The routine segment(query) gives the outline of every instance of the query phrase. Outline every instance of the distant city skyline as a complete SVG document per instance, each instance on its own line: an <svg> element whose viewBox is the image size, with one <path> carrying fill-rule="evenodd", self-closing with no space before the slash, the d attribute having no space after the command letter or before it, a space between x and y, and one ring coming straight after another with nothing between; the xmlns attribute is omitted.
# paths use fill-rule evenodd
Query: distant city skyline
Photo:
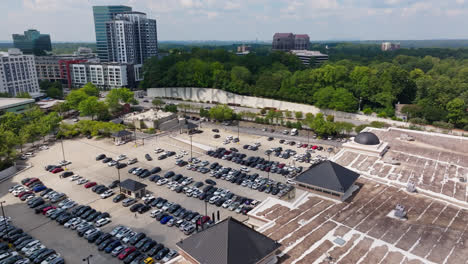
<svg viewBox="0 0 468 264"><path fill-rule="evenodd" d="M468 34L463 25L468 25L468 0L449 0L445 1L429 0L266 0L113 0L2 0L0 7L8 12L0 18L0 23L6 26L0 28L0 41L12 41L12 34L33 28L51 35L52 42L95 42L92 5L127 5L158 20L158 38L162 41L202 41L219 40L224 41L247 40L271 41L274 32L298 32L309 34L311 41L318 40L407 40L430 39L468 39Z"/></svg>

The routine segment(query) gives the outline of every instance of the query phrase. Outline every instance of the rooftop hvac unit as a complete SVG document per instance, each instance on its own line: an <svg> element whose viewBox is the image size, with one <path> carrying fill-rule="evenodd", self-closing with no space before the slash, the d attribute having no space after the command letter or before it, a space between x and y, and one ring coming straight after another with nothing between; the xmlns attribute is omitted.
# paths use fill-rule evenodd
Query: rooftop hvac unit
<svg viewBox="0 0 468 264"><path fill-rule="evenodd" d="M412 193L416 192L416 190L415 183L411 181L409 183L408 181L407 187L408 188L406 188L408 192Z"/></svg>

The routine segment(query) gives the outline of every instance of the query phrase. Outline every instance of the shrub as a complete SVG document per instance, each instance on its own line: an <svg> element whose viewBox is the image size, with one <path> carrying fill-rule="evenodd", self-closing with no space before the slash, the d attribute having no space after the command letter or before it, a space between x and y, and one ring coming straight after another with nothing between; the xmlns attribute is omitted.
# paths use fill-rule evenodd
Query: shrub
<svg viewBox="0 0 468 264"><path fill-rule="evenodd" d="M387 118L388 117L386 112L384 111L383 111L379 113L378 114L377 116L381 118Z"/></svg>
<svg viewBox="0 0 468 264"><path fill-rule="evenodd" d="M365 108L363 111L364 114L367 115L371 115L373 112L371 108Z"/></svg>
<svg viewBox="0 0 468 264"><path fill-rule="evenodd" d="M426 120L422 118L419 118L415 117L417 118L412 118L408 121L412 124L417 124L424 125L428 123L427 120Z"/></svg>
<svg viewBox="0 0 468 264"><path fill-rule="evenodd" d="M454 127L454 125L446 122L440 121L435 121L437 122L433 122L433 125L440 128L447 129L453 129Z"/></svg>
<svg viewBox="0 0 468 264"><path fill-rule="evenodd" d="M326 120L330 122L334 122L334 115L327 115Z"/></svg>

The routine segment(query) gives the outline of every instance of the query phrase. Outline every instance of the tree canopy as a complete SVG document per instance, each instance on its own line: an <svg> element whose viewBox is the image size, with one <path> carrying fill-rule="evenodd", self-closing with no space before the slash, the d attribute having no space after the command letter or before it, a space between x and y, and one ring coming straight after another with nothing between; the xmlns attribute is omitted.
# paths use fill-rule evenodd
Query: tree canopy
<svg viewBox="0 0 468 264"><path fill-rule="evenodd" d="M201 87L216 88L240 94L311 104L319 107L349 112L357 112L359 107L377 113L381 116L394 117L396 103L417 105L420 110L413 113L413 117L425 119L429 123L440 121L449 122L462 129L467 126L468 113L460 109L468 104L468 49L403 49L393 52L382 52L377 45L336 44L331 46L330 50L325 50L323 45L317 45L313 48L329 53L331 61L318 67L306 68L294 55L281 52L275 52L238 56L225 50L217 49L213 50L194 48L189 52L181 51L159 59L150 59L145 64L145 80L141 83L142 88L159 87Z"/></svg>

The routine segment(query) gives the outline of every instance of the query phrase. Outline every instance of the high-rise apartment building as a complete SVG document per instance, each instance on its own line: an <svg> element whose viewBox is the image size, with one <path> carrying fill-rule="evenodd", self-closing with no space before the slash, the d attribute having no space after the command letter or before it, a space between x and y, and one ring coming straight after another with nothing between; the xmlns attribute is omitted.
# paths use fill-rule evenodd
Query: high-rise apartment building
<svg viewBox="0 0 468 264"><path fill-rule="evenodd" d="M273 37L272 48L272 50L282 51L299 50L307 50L309 47L310 39L308 35L306 34L300 34L296 35L292 33L275 33Z"/></svg>
<svg viewBox="0 0 468 264"><path fill-rule="evenodd" d="M11 96L15 96L20 93L25 92L29 93L33 97L40 95L38 80L36 73L35 61L33 55L24 55L20 50L15 48L16 49L9 49L8 52L0 52L0 92L10 94Z"/></svg>
<svg viewBox="0 0 468 264"><path fill-rule="evenodd" d="M117 13L128 12L132 11L131 7L120 5L114 6L93 6L93 11L95 27L97 50L98 57L104 62L108 62L108 51L107 30L106 23L112 20Z"/></svg>
<svg viewBox="0 0 468 264"><path fill-rule="evenodd" d="M46 34L42 34L38 31L34 29L30 29L26 31L25 30L23 35L19 34L14 34L12 35L15 48L19 49L25 54L44 55L46 51L52 51L50 35Z"/></svg>
<svg viewBox="0 0 468 264"><path fill-rule="evenodd" d="M143 64L146 59L157 55L157 31L156 20L147 18L145 13L139 12L126 12L116 14L113 20L106 23L108 35L107 34L108 46L108 55L109 61L125 63L139 64Z"/></svg>

